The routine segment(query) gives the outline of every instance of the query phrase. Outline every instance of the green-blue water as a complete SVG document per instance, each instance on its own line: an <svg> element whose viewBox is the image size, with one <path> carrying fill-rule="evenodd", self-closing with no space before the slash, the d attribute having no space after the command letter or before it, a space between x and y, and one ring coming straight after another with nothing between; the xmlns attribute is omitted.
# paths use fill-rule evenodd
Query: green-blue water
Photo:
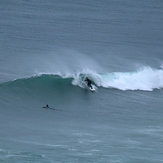
<svg viewBox="0 0 163 163"><path fill-rule="evenodd" d="M163 122L162 118L163 94L163 49L162 45L163 41L163 33L162 29L163 25L163 2L158 0L156 1L150 1L146 0L142 1L117 0L99 1L95 0L85 1L64 0L32 1L2 0L0 7L0 104L0 162L7 163L61 163L65 162L76 163L111 163L115 162L128 163L159 163L163 162ZM82 82L88 76L97 87L96 92L90 92ZM53 109L41 108L47 104Z"/></svg>

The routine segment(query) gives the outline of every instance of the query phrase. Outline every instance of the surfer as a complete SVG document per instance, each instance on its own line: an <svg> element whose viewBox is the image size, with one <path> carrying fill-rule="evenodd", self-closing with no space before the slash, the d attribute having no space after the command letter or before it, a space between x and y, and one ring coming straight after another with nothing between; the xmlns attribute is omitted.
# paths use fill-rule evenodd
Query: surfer
<svg viewBox="0 0 163 163"><path fill-rule="evenodd" d="M92 85L92 82L88 77L84 80L87 82L87 86L91 88L92 89L93 89L91 83Z"/></svg>
<svg viewBox="0 0 163 163"><path fill-rule="evenodd" d="M46 109L50 108L48 104L47 105L42 107L42 108L46 108Z"/></svg>
<svg viewBox="0 0 163 163"><path fill-rule="evenodd" d="M49 107L48 103L47 105L42 107L42 108L54 110L59 110L57 109L56 109Z"/></svg>

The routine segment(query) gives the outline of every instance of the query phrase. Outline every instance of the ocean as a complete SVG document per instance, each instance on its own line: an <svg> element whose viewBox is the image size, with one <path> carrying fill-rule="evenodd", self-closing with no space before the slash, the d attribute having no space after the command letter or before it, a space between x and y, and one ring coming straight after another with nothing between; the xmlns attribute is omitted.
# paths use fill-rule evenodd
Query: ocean
<svg viewBox="0 0 163 163"><path fill-rule="evenodd" d="M163 163L163 158L163 47L163 0L81 0L1 0L0 5L0 162L3 163ZM87 76L96 87L96 91L92 92L85 86L84 81ZM50 108L42 108L48 104Z"/></svg>

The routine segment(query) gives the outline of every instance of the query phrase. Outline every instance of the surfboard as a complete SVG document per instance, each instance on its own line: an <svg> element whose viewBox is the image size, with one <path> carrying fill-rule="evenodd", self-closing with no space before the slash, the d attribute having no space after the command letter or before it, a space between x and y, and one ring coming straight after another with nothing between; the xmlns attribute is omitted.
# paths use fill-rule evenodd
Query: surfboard
<svg viewBox="0 0 163 163"><path fill-rule="evenodd" d="M89 88L86 82L82 82L84 87L84 88L88 89L88 90L93 92L96 91L97 91L97 87L95 85L91 84L92 88L90 86Z"/></svg>
<svg viewBox="0 0 163 163"><path fill-rule="evenodd" d="M88 87L89 90L93 92L94 91L96 90L94 85L90 85L93 87L91 88L92 87Z"/></svg>
<svg viewBox="0 0 163 163"><path fill-rule="evenodd" d="M59 109L50 108L52 107L43 106L42 108L54 110L58 110Z"/></svg>

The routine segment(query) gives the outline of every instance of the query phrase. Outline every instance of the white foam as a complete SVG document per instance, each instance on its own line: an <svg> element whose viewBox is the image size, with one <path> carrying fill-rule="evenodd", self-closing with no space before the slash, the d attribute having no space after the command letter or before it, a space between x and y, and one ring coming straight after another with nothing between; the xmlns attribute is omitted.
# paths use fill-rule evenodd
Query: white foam
<svg viewBox="0 0 163 163"><path fill-rule="evenodd" d="M123 72L105 73L106 74L101 73L97 73L90 70L84 70L80 73L75 76L74 75L74 79L72 83L74 85L78 85L82 87L82 85L81 83L83 79L82 80L81 75L82 73L84 77L88 77L99 87L110 88L114 88L122 90L138 90L151 91L155 89L159 89L163 88L163 70L161 69L153 69L149 67L145 67L137 71L131 72Z"/></svg>
<svg viewBox="0 0 163 163"><path fill-rule="evenodd" d="M163 71L161 70L154 69L147 67L138 71L129 73L128 72L124 73L114 73L114 77L112 80L112 81L105 83L106 85L106 87L111 87L116 88L122 90L140 90L151 91L154 89L158 89L163 88ZM105 88L105 85L104 86Z"/></svg>

